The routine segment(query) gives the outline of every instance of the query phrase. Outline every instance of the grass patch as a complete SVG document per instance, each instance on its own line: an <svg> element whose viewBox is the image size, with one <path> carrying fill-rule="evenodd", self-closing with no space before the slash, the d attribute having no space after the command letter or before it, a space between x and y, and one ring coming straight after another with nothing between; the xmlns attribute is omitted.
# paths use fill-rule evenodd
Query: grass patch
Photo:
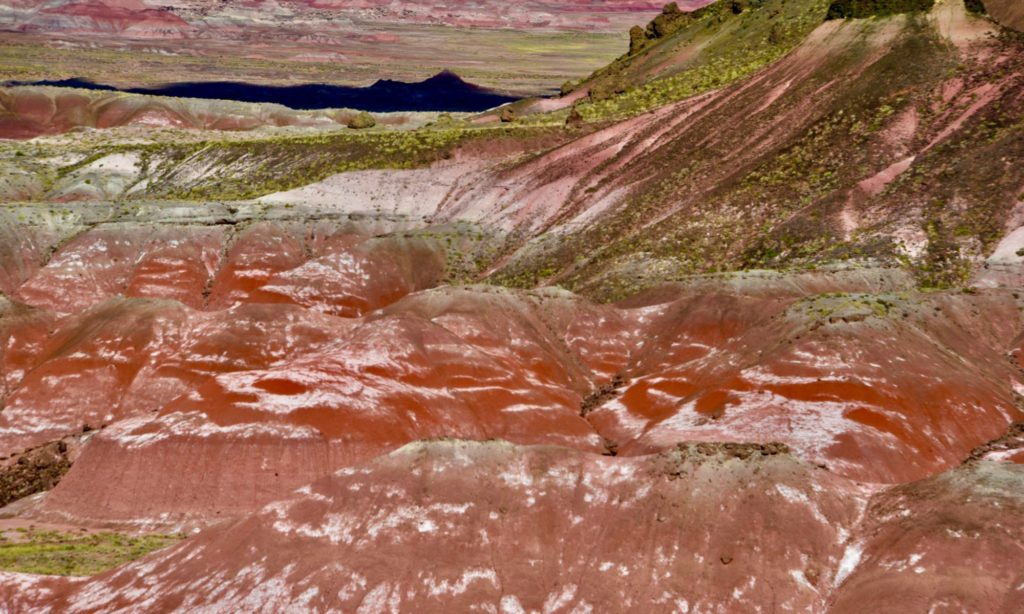
<svg viewBox="0 0 1024 614"><path fill-rule="evenodd" d="M247 199L311 184L337 173L362 170L420 168L453 156L461 149L512 151L544 150L569 138L559 122L549 125L502 124L475 126L450 119L414 130L396 130L380 127L361 130L345 130L321 134L260 135L234 134L219 138L192 141L179 139L177 134L161 135L161 140L149 143L118 142L116 135L79 145L60 143L39 145L29 157L16 158L0 144L0 188L7 182L9 192L19 187L15 181L28 182L38 198L56 187L76 182L80 184L94 178L73 176L87 166L105 157L118 154L135 155L138 159L137 167L147 186L123 198L164 199L202 201ZM53 159L60 155L72 155L74 161L58 168L35 160Z"/></svg>
<svg viewBox="0 0 1024 614"><path fill-rule="evenodd" d="M75 576L90 576L116 567L144 556L152 552L177 543L184 539L184 535L151 535L133 536L116 533L78 534L41 530L19 529L0 535L0 570L14 572L37 574Z"/></svg>
<svg viewBox="0 0 1024 614"><path fill-rule="evenodd" d="M827 19L881 17L904 13L919 11L929 11L934 5L934 0L837 0L830 5Z"/></svg>
<svg viewBox="0 0 1024 614"><path fill-rule="evenodd" d="M557 129L532 128L502 125L498 127L424 129L413 131L373 130L335 134L260 140L205 142L173 147L159 146L148 151L151 159L158 161L151 177L154 183L144 196L186 200L237 200L253 198L314 183L337 173L375 169L408 169L424 167L443 158L451 157L456 149L475 141L496 143L501 140L532 142L559 134Z"/></svg>

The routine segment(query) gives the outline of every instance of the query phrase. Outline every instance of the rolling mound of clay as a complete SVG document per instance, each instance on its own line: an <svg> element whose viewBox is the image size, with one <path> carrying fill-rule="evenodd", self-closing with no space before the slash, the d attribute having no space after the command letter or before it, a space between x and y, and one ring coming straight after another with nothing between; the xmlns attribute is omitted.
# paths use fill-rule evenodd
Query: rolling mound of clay
<svg viewBox="0 0 1024 614"><path fill-rule="evenodd" d="M419 442L316 482L238 522L208 530L176 547L90 579L62 580L3 575L0 603L14 609L42 604L55 611L165 611L169 609L367 611L464 611L538 612L645 609L659 611L747 610L769 605L795 611L859 612L866 603L887 612L954 606L974 611L999 611L1020 602L1020 488L1024 477L1019 466L984 463L877 493L793 458L782 445L699 444L681 446L651 457L611 458L551 447L520 447L504 442Z"/></svg>

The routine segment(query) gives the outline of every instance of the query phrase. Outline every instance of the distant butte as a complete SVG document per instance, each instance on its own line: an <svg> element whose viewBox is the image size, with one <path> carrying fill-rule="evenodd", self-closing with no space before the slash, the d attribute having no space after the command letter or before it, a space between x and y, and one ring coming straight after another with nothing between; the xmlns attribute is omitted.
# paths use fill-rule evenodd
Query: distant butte
<svg viewBox="0 0 1024 614"><path fill-rule="evenodd" d="M101 91L117 91L152 96L278 104L295 110L312 110L345 108L379 112L445 111L452 112L480 112L517 100L517 97L494 92L468 83L452 71L444 71L423 81L411 83L393 80L381 79L366 87L355 87L320 84L284 86L271 86L233 82L206 81L168 84L160 87L136 87L118 88L77 78L57 81L11 82L7 86L40 86L74 88Z"/></svg>

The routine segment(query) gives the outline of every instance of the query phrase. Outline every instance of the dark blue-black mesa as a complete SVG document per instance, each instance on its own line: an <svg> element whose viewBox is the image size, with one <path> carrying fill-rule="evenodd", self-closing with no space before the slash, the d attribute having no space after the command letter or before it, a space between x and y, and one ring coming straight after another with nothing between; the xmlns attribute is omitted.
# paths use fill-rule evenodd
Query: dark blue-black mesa
<svg viewBox="0 0 1024 614"><path fill-rule="evenodd" d="M356 87L321 84L309 84L290 86L272 86L233 82L186 82L148 88L118 88L82 79L69 79L56 81L12 82L7 85L40 85L77 88L185 98L212 99L259 103L274 103L298 110L337 108L347 108L378 112L448 111L455 112L481 112L518 99L468 83L452 72L445 71L423 81L411 83L389 80L380 80L367 87Z"/></svg>

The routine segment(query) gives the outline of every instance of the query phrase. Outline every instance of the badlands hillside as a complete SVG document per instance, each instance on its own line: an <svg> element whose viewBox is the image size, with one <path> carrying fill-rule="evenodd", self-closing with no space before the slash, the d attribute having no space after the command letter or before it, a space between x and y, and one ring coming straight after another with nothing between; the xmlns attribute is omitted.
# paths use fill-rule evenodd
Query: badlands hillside
<svg viewBox="0 0 1024 614"><path fill-rule="evenodd" d="M691 12L671 3L631 33L610 65L566 83L558 97L530 98L480 115L412 113L380 116L372 129L345 128L352 111L298 112L279 107L30 87L7 87L0 94L0 325L0 556L19 552L0 574L0 610L16 612L985 612L1020 612L1024 596L1024 35L1016 2L1008 0L720 0Z"/></svg>

